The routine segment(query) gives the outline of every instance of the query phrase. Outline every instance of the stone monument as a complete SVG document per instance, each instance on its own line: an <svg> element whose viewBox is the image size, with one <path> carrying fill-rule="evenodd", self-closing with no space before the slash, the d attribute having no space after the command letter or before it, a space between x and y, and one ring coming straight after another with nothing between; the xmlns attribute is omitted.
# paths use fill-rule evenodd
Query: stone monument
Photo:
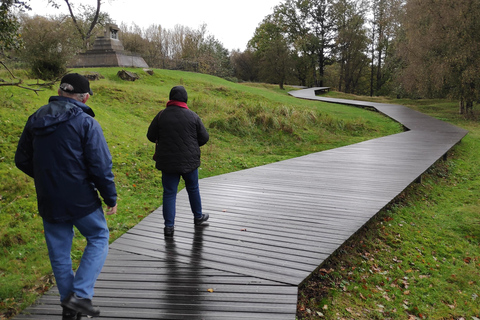
<svg viewBox="0 0 480 320"><path fill-rule="evenodd" d="M88 50L84 53L80 53L75 56L70 67L74 68L93 67L129 67L148 68L147 64L142 57L125 51L123 44L119 39L119 28L114 24L108 24L105 28L104 36L96 38L92 49Z"/></svg>

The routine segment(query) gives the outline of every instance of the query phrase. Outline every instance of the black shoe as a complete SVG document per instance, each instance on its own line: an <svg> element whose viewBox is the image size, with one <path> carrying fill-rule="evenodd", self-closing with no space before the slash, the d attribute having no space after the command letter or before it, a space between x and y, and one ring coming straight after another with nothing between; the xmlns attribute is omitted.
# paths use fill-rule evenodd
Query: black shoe
<svg viewBox="0 0 480 320"><path fill-rule="evenodd" d="M93 307L92 302L90 299L86 299L77 297L76 294L73 293L61 303L63 307L64 307L75 310L75 311L80 312L89 316L99 316L100 314L100 310L96 308Z"/></svg>
<svg viewBox="0 0 480 320"><path fill-rule="evenodd" d="M173 226L171 227L165 227L164 230L164 236L167 237L173 237L174 233L174 228Z"/></svg>
<svg viewBox="0 0 480 320"><path fill-rule="evenodd" d="M195 226L199 226L201 225L209 219L209 214L202 214L202 217L197 219L198 218L194 218L194 222Z"/></svg>
<svg viewBox="0 0 480 320"><path fill-rule="evenodd" d="M81 313L67 307L63 307L62 318L62 320L80 320L82 317Z"/></svg>

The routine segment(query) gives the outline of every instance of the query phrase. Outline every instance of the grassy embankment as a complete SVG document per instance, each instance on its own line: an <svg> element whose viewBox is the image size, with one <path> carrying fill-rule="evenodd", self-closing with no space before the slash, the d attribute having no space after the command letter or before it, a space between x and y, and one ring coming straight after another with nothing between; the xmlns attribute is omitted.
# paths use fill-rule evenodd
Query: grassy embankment
<svg viewBox="0 0 480 320"><path fill-rule="evenodd" d="M107 217L113 241L162 204L160 173L153 168L153 144L149 143L145 136L148 125L158 111L165 106L171 86L183 84L189 92L189 107L201 116L211 135L211 140L202 150L203 163L200 172L202 178L252 167L354 143L398 132L401 127L377 113L350 107L304 101L289 96L275 86L263 85L235 84L214 77L198 74L158 70L151 76L140 70L135 70L142 78L134 82L121 81L116 75L118 68L87 70L98 72L106 78L92 83L94 95L88 103L94 110L103 129L113 157L115 175L119 197L118 215ZM56 86L38 93L14 87L2 87L0 91L0 251L0 319L7 318L27 306L52 285L53 280L43 237L41 219L37 213L35 192L32 180L17 169L13 160L17 142L29 115L48 101L49 96L56 95ZM85 241L79 236L74 242L72 256L77 264ZM0 77L9 78L4 73Z"/></svg>

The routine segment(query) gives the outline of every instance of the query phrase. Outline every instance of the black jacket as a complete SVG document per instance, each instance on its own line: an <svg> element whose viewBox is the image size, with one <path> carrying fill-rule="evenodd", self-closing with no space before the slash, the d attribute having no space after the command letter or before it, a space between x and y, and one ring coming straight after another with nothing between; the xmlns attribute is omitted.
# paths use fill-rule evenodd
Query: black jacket
<svg viewBox="0 0 480 320"><path fill-rule="evenodd" d="M209 139L209 135L199 116L188 108L177 106L182 104L175 105L175 101L170 101L166 109L160 111L150 124L147 134L147 138L152 142L157 142L156 155L156 168L162 171L181 174L190 172L199 167L201 162L199 157L201 157L200 146L206 144Z"/></svg>

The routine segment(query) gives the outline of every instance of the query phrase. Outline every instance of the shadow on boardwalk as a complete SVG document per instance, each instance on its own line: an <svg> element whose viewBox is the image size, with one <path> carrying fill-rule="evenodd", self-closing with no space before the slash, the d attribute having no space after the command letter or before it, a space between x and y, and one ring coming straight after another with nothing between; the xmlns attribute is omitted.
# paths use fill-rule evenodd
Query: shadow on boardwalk
<svg viewBox="0 0 480 320"><path fill-rule="evenodd" d="M112 244L106 264L97 283L94 304L101 307L101 319L295 319L298 285L351 236L446 153L466 135L467 131L399 105L321 98L315 96L316 88L290 92L293 97L373 108L403 124L409 131L348 146L254 168L200 180L204 211L211 215L210 224L201 228L194 228L185 189L179 193L176 211L188 213L178 215L174 240L168 241L163 238L163 220L161 208L154 212ZM34 305L25 310L17 319L60 319L61 310L57 291L54 287Z"/></svg>

